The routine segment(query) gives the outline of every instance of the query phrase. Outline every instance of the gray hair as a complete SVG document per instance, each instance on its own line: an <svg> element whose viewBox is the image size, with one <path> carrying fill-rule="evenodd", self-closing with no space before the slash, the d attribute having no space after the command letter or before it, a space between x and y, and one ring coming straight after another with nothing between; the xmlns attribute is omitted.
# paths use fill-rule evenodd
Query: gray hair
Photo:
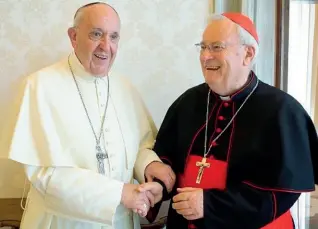
<svg viewBox="0 0 318 229"><path fill-rule="evenodd" d="M255 51L255 54L253 59L251 63L251 67L255 64L257 56L259 52L259 45L258 43L253 36L242 27L234 22L232 23L235 23L237 25L239 38L241 43L247 46L249 46L254 47ZM216 15L212 15L209 19L209 23L213 22L211 21L224 20L231 20L226 17L222 15L218 14L214 14Z"/></svg>

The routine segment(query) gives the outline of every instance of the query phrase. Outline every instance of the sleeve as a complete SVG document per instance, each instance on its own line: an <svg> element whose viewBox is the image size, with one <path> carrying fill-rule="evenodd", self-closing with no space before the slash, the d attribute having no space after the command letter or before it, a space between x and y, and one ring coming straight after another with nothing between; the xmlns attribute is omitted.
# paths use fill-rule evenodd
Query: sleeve
<svg viewBox="0 0 318 229"><path fill-rule="evenodd" d="M99 223L108 225L112 225L117 207L120 203L123 186L123 183L106 177L91 171L83 169L75 168L47 167L25 166L26 174L32 185L40 194L43 197L45 206L47 211L55 215L76 220L88 222Z"/></svg>
<svg viewBox="0 0 318 229"><path fill-rule="evenodd" d="M314 190L315 179L318 179L317 175L318 163L317 159L318 147L318 137L313 123L310 117L301 105L296 100L287 101L281 108L278 117L278 132L280 137L278 142L273 141L272 151L274 154L281 155L280 173L278 179L276 179L278 182L277 188L281 188L287 190L294 190L299 192L310 191ZM276 151L280 149L280 153Z"/></svg>
<svg viewBox="0 0 318 229"><path fill-rule="evenodd" d="M162 162L170 166L175 173L177 173L177 163L176 165L177 159L177 141L178 137L177 135L178 131L177 124L177 105L179 102L179 98L169 108L165 117L158 133L154 147L154 150L160 158ZM163 188L163 201L170 200L175 193L176 187L169 193L167 193L165 185L162 182Z"/></svg>
<svg viewBox="0 0 318 229"><path fill-rule="evenodd" d="M52 99L53 95L49 96L47 92L49 87L54 88L56 81L47 80L47 77L42 77L45 75L61 75L57 72L38 72L23 79L18 83L17 90L15 97L8 108L5 125L0 132L0 158L9 159L23 164L48 167L51 166L63 166L76 167L77 165L70 153L71 149L66 147L61 138L66 135L61 129L57 127L59 122L58 116Z"/></svg>
<svg viewBox="0 0 318 229"><path fill-rule="evenodd" d="M177 99L171 106L170 106L165 116L161 126L158 133L154 147L154 150L163 162L171 166L174 171L175 160L177 148L177 141L178 137L177 135L178 131L177 124L177 116L176 112L178 101Z"/></svg>
<svg viewBox="0 0 318 229"><path fill-rule="evenodd" d="M313 123L310 117L299 103L293 99L284 99L275 114L273 111L272 117L264 129L262 129L260 137L260 143L257 147L257 153L250 154L249 161L254 163L244 163L244 177L241 179L255 186L270 190L296 192L300 193L313 191L318 181L318 137Z"/></svg>
<svg viewBox="0 0 318 229"><path fill-rule="evenodd" d="M132 89L133 91L136 108L137 117L139 126L139 148L136 160L134 167L134 178L140 183L145 183L144 172L146 168L151 162L156 161L161 161L157 154L152 150L157 132L157 129L151 116L149 112L141 98L136 90Z"/></svg>
<svg viewBox="0 0 318 229"><path fill-rule="evenodd" d="M168 110L165 116L159 131L155 142L154 149L153 149L159 157L163 163L170 165L173 170L176 171L175 164L174 165L175 160L174 160L176 149L177 136L176 119L176 112L175 112L177 104L178 99ZM162 181L156 180L158 182L163 186L163 199L159 202L152 208L151 207L146 217L150 223L154 222L159 212L163 202L172 198L175 193L175 188L168 194L164 185Z"/></svg>
<svg viewBox="0 0 318 229"><path fill-rule="evenodd" d="M204 223L207 228L211 225L218 225L217 228L223 228L250 229L261 228L270 223L289 210L301 195L298 193L265 191L253 188L243 183L239 188L230 188L225 191L216 190L214 189L204 190Z"/></svg>

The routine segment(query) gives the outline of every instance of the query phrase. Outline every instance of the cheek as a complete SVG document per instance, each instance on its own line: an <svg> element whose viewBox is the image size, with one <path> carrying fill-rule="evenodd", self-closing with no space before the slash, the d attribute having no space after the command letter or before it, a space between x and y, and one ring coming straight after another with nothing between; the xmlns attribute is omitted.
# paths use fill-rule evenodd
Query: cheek
<svg viewBox="0 0 318 229"><path fill-rule="evenodd" d="M200 62L203 64L208 60L212 58L206 55L202 55L201 53L200 58Z"/></svg>
<svg viewBox="0 0 318 229"><path fill-rule="evenodd" d="M90 52L93 56L93 53L99 50L99 46L100 44L96 42L89 42L87 45L88 52Z"/></svg>
<svg viewBox="0 0 318 229"><path fill-rule="evenodd" d="M86 40L78 44L78 48L82 51L81 52L88 56L89 55L94 51L94 44L93 46L92 42Z"/></svg>
<svg viewBox="0 0 318 229"><path fill-rule="evenodd" d="M237 57L236 56L228 55L226 57L225 55L222 59L223 62L222 62L225 67L226 65L226 68L230 68L228 69L234 68L237 60Z"/></svg>
<svg viewBox="0 0 318 229"><path fill-rule="evenodd" d="M203 58L201 56L200 58L200 62L202 67L203 67L205 62Z"/></svg>
<svg viewBox="0 0 318 229"><path fill-rule="evenodd" d="M110 47L110 49L112 56L115 56L117 52L118 48L118 44L112 44Z"/></svg>
<svg viewBox="0 0 318 229"><path fill-rule="evenodd" d="M93 41L92 40L85 38L87 39L82 40L81 45L85 51L87 53L91 53L95 51L95 49L99 46L99 42Z"/></svg>
<svg viewBox="0 0 318 229"><path fill-rule="evenodd" d="M210 61L208 60L212 60L212 58L206 56L200 55L200 63L202 68L205 68L206 64Z"/></svg>
<svg viewBox="0 0 318 229"><path fill-rule="evenodd" d="M222 53L217 57L218 62L222 65L225 65L226 67L227 63L227 58L228 60L227 56L228 57L226 54Z"/></svg>

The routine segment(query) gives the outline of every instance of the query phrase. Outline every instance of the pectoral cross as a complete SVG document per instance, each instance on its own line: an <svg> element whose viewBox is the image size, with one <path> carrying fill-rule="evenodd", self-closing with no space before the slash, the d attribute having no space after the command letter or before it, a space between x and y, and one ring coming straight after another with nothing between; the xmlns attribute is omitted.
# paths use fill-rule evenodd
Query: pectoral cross
<svg viewBox="0 0 318 229"><path fill-rule="evenodd" d="M104 161L107 157L108 158L107 154L104 153L100 145L97 145L96 148L96 156L98 164L98 169L99 173L104 175L105 174Z"/></svg>
<svg viewBox="0 0 318 229"><path fill-rule="evenodd" d="M204 157L203 156L201 163L200 161L196 162L196 166L199 167L200 167L198 173L196 180L196 183L199 184L200 184L203 174L205 168L209 168L210 167L210 163L207 163L206 160L208 160Z"/></svg>

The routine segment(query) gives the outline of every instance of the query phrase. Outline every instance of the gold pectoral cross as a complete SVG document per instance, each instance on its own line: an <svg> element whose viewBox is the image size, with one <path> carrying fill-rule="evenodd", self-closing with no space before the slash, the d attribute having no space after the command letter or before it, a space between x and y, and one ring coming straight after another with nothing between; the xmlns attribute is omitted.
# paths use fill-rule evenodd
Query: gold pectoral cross
<svg viewBox="0 0 318 229"><path fill-rule="evenodd" d="M205 168L209 168L210 167L210 163L207 163L206 160L207 160L204 156L201 161L196 162L196 166L199 167L200 167L198 173L196 180L196 183L199 184L200 184L203 174Z"/></svg>

